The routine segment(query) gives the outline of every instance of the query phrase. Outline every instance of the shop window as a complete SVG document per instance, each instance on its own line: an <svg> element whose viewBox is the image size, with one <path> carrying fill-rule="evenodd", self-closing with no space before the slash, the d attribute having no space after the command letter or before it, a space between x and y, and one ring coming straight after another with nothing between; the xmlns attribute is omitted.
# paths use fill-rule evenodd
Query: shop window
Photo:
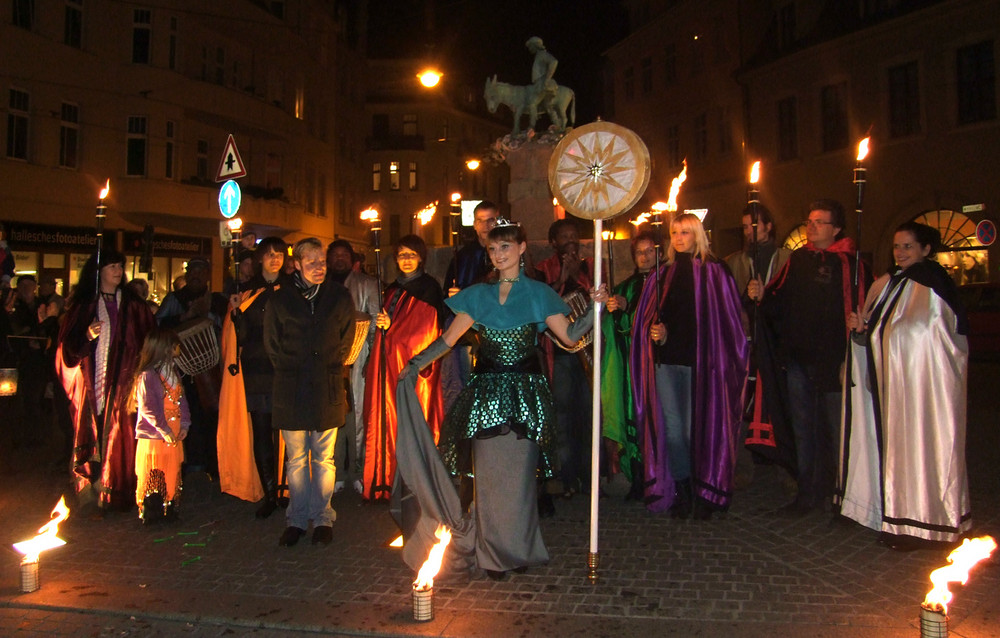
<svg viewBox="0 0 1000 638"><path fill-rule="evenodd" d="M950 210L938 210L923 213L912 220L927 225L939 230L944 248L935 256L936 260L944 266L958 285L989 281L989 253L976 237L976 222L961 212Z"/></svg>
<svg viewBox="0 0 1000 638"><path fill-rule="evenodd" d="M793 251L805 245L807 241L806 232L806 224L802 223L791 231L786 237L783 246Z"/></svg>

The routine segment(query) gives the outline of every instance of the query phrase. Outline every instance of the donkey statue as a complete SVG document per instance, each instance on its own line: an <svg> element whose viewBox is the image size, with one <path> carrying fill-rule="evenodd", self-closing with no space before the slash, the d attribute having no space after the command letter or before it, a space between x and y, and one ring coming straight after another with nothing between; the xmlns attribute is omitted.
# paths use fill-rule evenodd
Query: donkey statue
<svg viewBox="0 0 1000 638"><path fill-rule="evenodd" d="M484 96L489 113L495 113L500 104L504 104L513 112L514 120L513 135L519 134L521 117L527 110L529 117L529 128L535 129L538 116L539 106L543 108L552 123L558 131L565 131L567 127L575 124L575 95L572 89L559 85L553 98L550 94L539 95L533 91L533 86L517 86L497 81L497 75L486 79ZM569 110L569 118L567 121L567 110Z"/></svg>

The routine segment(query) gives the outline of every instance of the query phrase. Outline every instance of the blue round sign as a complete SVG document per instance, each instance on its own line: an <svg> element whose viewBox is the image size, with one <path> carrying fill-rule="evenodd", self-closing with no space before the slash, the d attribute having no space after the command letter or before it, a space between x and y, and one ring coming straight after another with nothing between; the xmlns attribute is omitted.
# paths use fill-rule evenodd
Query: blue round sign
<svg viewBox="0 0 1000 638"><path fill-rule="evenodd" d="M228 180L222 186L219 193L219 204L220 210L223 216L228 219L234 217L237 213L241 203L241 190L237 183L233 180Z"/></svg>
<svg viewBox="0 0 1000 638"><path fill-rule="evenodd" d="M993 221L988 219L984 219L977 224L976 231L977 240L984 246L989 246L993 244L997 237L997 228Z"/></svg>

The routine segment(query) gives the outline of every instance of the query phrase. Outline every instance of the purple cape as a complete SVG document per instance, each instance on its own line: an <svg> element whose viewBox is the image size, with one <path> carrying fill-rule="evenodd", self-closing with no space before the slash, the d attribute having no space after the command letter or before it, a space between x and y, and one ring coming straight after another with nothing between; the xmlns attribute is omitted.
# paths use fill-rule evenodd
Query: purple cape
<svg viewBox="0 0 1000 638"><path fill-rule="evenodd" d="M705 263L695 257L693 269L697 334L696 360L692 375L691 453L692 461L692 482L695 495L721 508L729 505L736 455L736 441L740 427L749 348L742 326L740 298L734 281L723 264L712 261ZM630 360L632 368L632 386L636 407L637 431L644 461L645 497L648 510L656 512L668 509L674 500L674 482L669 471L664 424L655 385L653 347L648 331L658 316L656 283L661 282L663 300L675 273L674 265L666 264L660 267L660 275L647 277L636 311Z"/></svg>

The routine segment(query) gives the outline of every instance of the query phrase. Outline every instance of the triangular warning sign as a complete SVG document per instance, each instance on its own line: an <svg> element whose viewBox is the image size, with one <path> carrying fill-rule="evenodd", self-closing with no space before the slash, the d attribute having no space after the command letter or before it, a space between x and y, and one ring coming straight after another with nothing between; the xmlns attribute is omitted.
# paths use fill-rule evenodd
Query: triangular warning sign
<svg viewBox="0 0 1000 638"><path fill-rule="evenodd" d="M223 152L215 181L220 182L232 179L236 179L247 175L246 169L238 151L232 134L230 134L227 141Z"/></svg>

